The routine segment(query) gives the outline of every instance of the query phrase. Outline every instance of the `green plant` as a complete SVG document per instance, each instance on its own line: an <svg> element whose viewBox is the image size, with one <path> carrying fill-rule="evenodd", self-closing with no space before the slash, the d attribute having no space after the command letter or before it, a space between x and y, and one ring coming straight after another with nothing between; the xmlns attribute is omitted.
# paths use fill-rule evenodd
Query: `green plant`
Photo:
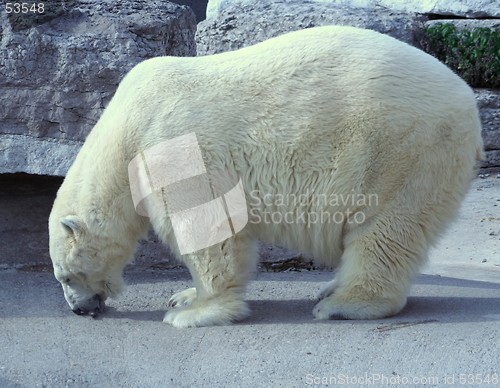
<svg viewBox="0 0 500 388"><path fill-rule="evenodd" d="M485 87L500 88L500 32L496 30L484 27L469 29L458 29L455 25L448 23L438 23L429 27L425 28L422 44L424 50L436 57L455 71L473 87Z"/></svg>

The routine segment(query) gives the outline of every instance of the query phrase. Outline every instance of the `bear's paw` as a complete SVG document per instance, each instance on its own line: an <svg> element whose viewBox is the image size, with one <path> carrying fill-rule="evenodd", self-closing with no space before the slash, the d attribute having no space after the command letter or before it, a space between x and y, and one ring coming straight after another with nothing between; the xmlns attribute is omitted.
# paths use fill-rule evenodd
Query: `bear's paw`
<svg viewBox="0 0 500 388"><path fill-rule="evenodd" d="M167 312L162 321L178 328L199 327L207 326L224 325L246 318L250 313L248 305L241 299L230 298L223 296L220 296L207 299L195 299L191 304L182 307L178 307Z"/></svg>

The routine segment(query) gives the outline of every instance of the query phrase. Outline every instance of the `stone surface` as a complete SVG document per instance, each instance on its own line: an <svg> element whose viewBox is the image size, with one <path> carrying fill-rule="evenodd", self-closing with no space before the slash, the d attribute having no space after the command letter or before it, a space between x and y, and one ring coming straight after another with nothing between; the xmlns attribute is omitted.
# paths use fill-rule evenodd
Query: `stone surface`
<svg viewBox="0 0 500 388"><path fill-rule="evenodd" d="M496 17L500 17L500 2L493 0L407 0L403 1L399 0L311 0L311 2L337 4L349 7L354 7L373 8L377 6L381 6L393 10L408 12L414 12L446 16L456 16L472 18ZM248 4L255 3L255 0L209 0L207 8L207 18L214 18L220 15L223 10L235 4Z"/></svg>
<svg viewBox="0 0 500 388"><path fill-rule="evenodd" d="M454 25L458 30L465 29L469 30L477 28L488 28L496 30L500 30L500 19L436 19L424 22L424 27L428 27L432 26L436 24L450 23Z"/></svg>
<svg viewBox="0 0 500 388"><path fill-rule="evenodd" d="M500 150L489 150L491 151L486 151L485 156L485 160L482 165L483 168L486 169L494 171L500 171Z"/></svg>
<svg viewBox="0 0 500 388"><path fill-rule="evenodd" d="M475 91L476 97L480 111L480 114L483 127L483 137L485 144L485 151L500 150L500 90L482 89L476 89ZM499 162L498 166L500 166Z"/></svg>
<svg viewBox="0 0 500 388"><path fill-rule="evenodd" d="M184 271L127 271L125 279L128 286L119 298L108 300L106 313L96 319L74 315L69 309L60 286L52 274L9 270L0 271L1 334L0 339L0 387L5 388L36 387L62 388L105 387L215 387L354 388L441 387L498 388L500 347L499 331L500 319L500 268L485 264L481 267L477 281L470 280L471 265L461 265L453 272L419 276L411 289L408 304L401 314L381 320L355 321L315 321L311 313L320 290L333 277L331 272L322 271L279 273L259 273L245 294L251 309L251 316L238 324L213 327L180 330L161 323L171 294L193 286ZM463 243L459 259L474 251Z"/></svg>
<svg viewBox="0 0 500 388"><path fill-rule="evenodd" d="M196 20L191 8L158 0L126 1L118 2L89 0L67 1L65 7L50 8L48 2L44 5L53 13L36 17L29 15L8 16L6 12L1 12L0 69L0 154L0 173L23 172L50 175L64 175L71 164L84 139L101 114L124 74L136 64L150 57L165 55L195 56L194 34L196 29Z"/></svg>
<svg viewBox="0 0 500 388"><path fill-rule="evenodd" d="M419 18L414 14L396 12L380 7L370 9L352 8L331 4L307 3L298 0L292 1L264 1L252 4L245 4L227 7L216 19L209 19L199 24L196 36L198 56L229 51L257 43L278 35L291 31L318 26L335 24L346 25L371 29L384 33L411 44L417 42L413 31L418 30Z"/></svg>
<svg viewBox="0 0 500 388"><path fill-rule="evenodd" d="M484 89L476 89L475 91L483 127L483 131L482 134L485 146L485 160L481 165L482 169L487 169L493 171L500 171L500 90Z"/></svg>

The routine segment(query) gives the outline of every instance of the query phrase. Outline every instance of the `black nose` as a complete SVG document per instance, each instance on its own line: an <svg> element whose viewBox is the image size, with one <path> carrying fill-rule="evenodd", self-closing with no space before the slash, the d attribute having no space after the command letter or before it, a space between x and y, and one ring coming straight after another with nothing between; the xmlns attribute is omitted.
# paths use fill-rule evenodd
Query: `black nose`
<svg viewBox="0 0 500 388"><path fill-rule="evenodd" d="M104 308L104 302L101 296L96 294L93 297L77 306L75 306L72 310L75 314L80 315L89 315L95 319L99 313L103 312Z"/></svg>

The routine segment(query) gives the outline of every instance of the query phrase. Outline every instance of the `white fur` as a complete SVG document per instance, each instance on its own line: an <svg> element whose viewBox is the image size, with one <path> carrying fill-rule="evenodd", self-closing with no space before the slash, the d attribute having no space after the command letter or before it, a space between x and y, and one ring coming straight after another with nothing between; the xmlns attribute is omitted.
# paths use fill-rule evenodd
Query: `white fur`
<svg viewBox="0 0 500 388"><path fill-rule="evenodd" d="M156 58L141 63L128 74L85 143L59 191L50 219L50 247L56 275L61 281L70 276L85 292L72 291L74 305L96 292L105 297L119 289L122 270L132 256L136 242L151 225L163 241L178 252L171 224L165 215L155 215L149 220L134 213L127 173L127 165L140 151L165 140L195 131L209 172L217 177L229 173L241 176L253 220L267 212L362 212L367 218L362 224L346 223L252 223L230 240L181 258L192 274L197 290L174 295L171 304L177 305L166 314L164 321L178 327L224 324L249 315L242 294L257 261L256 239L282 244L313 256L321 263L339 267L334 284L330 284L314 311L315 318L343 317L357 319L378 318L398 313L405 304L409 287L430 246L454 216L472 178L475 165L482 155L479 118L472 91L459 77L431 56L392 38L368 30L333 26L294 32L245 49L218 55L194 58ZM307 194L345 197L375 194L379 202L370 205L330 204L307 206L296 202L283 205L263 201L265 194Z"/></svg>

